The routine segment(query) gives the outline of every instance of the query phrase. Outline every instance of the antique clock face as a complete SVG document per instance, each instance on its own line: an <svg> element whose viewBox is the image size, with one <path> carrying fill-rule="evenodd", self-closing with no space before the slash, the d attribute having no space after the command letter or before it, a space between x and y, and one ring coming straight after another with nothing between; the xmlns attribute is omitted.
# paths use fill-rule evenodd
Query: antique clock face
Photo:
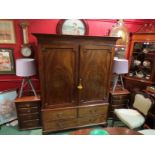
<svg viewBox="0 0 155 155"><path fill-rule="evenodd" d="M23 46L21 49L21 52L22 56L27 57L28 57L32 56L32 52L31 48L27 46Z"/></svg>
<svg viewBox="0 0 155 155"><path fill-rule="evenodd" d="M60 20L57 26L57 32L58 34L71 35L87 35L88 33L88 26L84 20L78 19L66 19L64 20Z"/></svg>

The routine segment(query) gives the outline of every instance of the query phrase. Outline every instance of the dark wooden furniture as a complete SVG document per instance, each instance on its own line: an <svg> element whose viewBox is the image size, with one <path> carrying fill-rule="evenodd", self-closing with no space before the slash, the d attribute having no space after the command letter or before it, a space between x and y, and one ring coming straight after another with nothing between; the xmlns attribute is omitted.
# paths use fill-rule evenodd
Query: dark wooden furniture
<svg viewBox="0 0 155 155"><path fill-rule="evenodd" d="M155 33L132 33L130 37L131 38L129 48L129 57L128 55L129 63L129 74L125 76L125 84L126 88L132 91L134 89L144 90L146 87L147 86L154 84L155 84Z"/></svg>
<svg viewBox="0 0 155 155"><path fill-rule="evenodd" d="M110 92L109 99L110 106L109 104L109 113L108 117L111 118L113 118L115 116L113 112L115 110L113 109L123 108L127 108L129 105L130 97L130 93L127 89L121 90L123 89L116 89L113 93L112 89Z"/></svg>
<svg viewBox="0 0 155 155"><path fill-rule="evenodd" d="M104 130L108 131L109 135L142 135L142 134L135 130L130 129L123 127L109 127L105 128L101 128ZM73 135L89 135L91 130L93 130L93 128L85 128L87 129L82 129L73 131L69 134Z"/></svg>
<svg viewBox="0 0 155 155"><path fill-rule="evenodd" d="M118 38L112 37L82 36L60 35L34 34L38 40L39 52L39 69L41 85L41 97L43 106L42 111L42 115L43 133L47 133L53 131L57 131L67 129L87 126L99 124L105 125L107 122L108 100L112 67L113 58L114 54L114 48L113 46Z"/></svg>
<svg viewBox="0 0 155 155"><path fill-rule="evenodd" d="M30 129L40 128L41 126L41 119L40 115L41 111L41 101L39 95L38 97L32 96L27 96L19 98L18 97L15 101L16 109L17 110L18 124L19 129L23 130Z"/></svg>

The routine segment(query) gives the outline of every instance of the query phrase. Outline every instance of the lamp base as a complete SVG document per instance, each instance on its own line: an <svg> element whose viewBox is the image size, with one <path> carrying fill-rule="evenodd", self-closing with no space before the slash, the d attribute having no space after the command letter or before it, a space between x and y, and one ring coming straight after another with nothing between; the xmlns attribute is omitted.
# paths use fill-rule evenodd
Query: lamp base
<svg viewBox="0 0 155 155"><path fill-rule="evenodd" d="M21 86L18 97L20 98L22 96L23 90L26 84L29 84L35 96L37 96L36 92L33 85L31 80L30 77L25 77L27 78L23 78Z"/></svg>
<svg viewBox="0 0 155 155"><path fill-rule="evenodd" d="M115 78L114 83L113 90L112 91L114 92L116 88L119 81L121 82L121 86L122 90L126 89L124 87L123 78L122 80L122 75L121 74L117 74Z"/></svg>

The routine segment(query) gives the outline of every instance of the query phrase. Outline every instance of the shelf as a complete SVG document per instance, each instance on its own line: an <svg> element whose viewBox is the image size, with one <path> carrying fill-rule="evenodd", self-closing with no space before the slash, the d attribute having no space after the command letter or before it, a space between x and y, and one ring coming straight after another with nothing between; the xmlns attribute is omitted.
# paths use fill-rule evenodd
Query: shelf
<svg viewBox="0 0 155 155"><path fill-rule="evenodd" d="M130 80L136 81L140 82L138 81L143 82L151 85L154 84L155 84L155 82L153 82L149 80L142 78L135 77L131 76L133 77L127 75L125 76L124 77L124 78Z"/></svg>

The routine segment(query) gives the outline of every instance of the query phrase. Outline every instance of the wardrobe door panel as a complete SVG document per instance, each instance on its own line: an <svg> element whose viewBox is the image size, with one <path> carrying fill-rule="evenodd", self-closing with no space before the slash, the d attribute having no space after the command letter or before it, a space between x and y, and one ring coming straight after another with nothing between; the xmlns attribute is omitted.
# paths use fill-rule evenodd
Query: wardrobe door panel
<svg viewBox="0 0 155 155"><path fill-rule="evenodd" d="M75 65L76 67L76 49L74 46L70 45L63 45L59 44L59 45L44 46L43 61L43 66L44 66L43 70L44 82L43 84L44 88L44 99L45 107L58 107L70 105L75 103L75 96L74 92L76 77L75 78L76 74L75 75L76 70Z"/></svg>
<svg viewBox="0 0 155 155"><path fill-rule="evenodd" d="M91 103L103 102L103 100L107 100L108 98L108 92L110 84L111 72L112 60L112 47L108 46L86 45L88 46L81 46L80 51L80 66L79 83L82 85L83 89L79 90L79 95L80 99L79 101L83 104L89 102L87 103L93 102Z"/></svg>

